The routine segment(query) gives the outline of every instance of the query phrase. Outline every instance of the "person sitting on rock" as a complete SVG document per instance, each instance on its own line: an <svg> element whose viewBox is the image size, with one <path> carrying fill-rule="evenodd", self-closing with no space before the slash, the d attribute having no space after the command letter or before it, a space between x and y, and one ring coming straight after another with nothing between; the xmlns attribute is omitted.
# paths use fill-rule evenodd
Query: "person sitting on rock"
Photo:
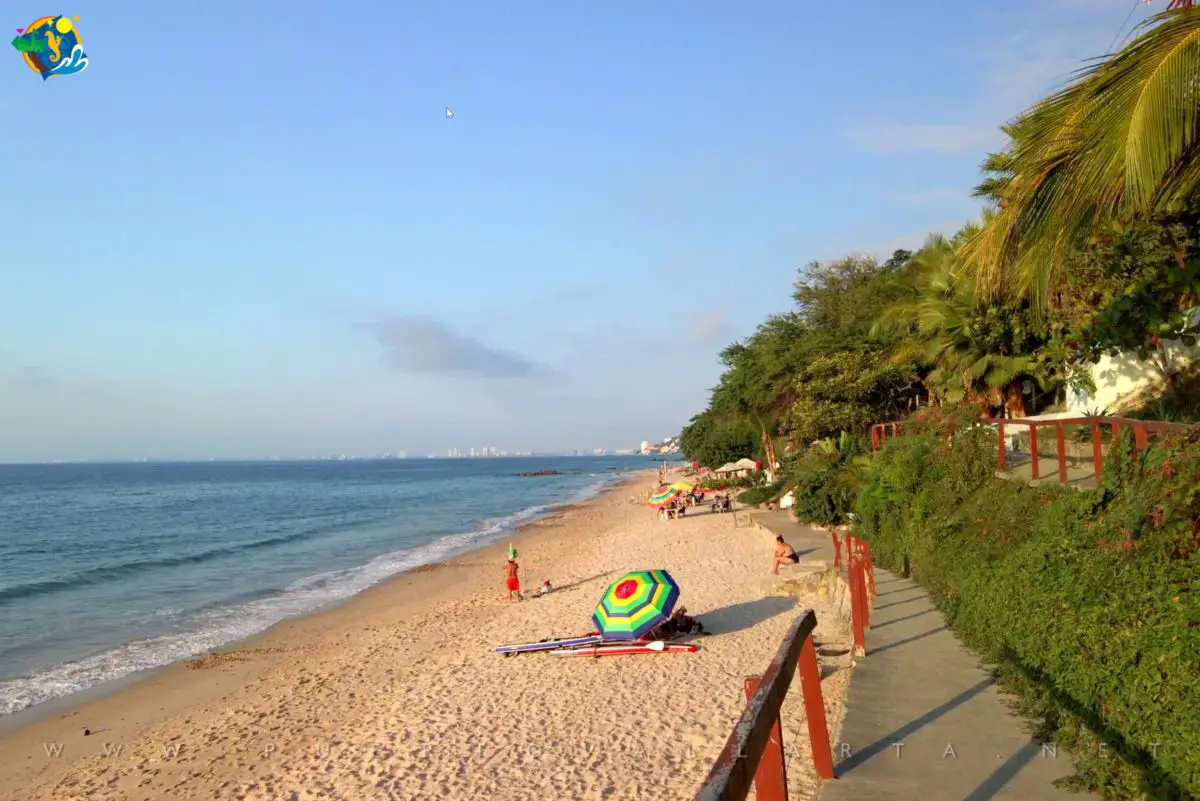
<svg viewBox="0 0 1200 801"><path fill-rule="evenodd" d="M772 573L778 576L780 567L784 565L796 564L799 560L799 556L795 551L784 539L781 535L777 535L775 549Z"/></svg>

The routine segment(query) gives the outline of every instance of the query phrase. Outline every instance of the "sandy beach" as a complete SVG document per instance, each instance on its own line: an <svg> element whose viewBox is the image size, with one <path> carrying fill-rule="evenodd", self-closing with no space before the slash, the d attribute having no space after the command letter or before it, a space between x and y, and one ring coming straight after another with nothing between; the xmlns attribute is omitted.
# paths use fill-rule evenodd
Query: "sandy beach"
<svg viewBox="0 0 1200 801"><path fill-rule="evenodd" d="M530 590L548 578L559 588L548 596L519 603L502 600L505 541L401 575L333 608L280 624L250 641L165 669L108 695L63 709L0 738L0 798L23 801L83 799L684 799L695 794L744 706L743 677L763 672L795 616L807 605L818 612L817 640L833 650L849 640L842 623L820 598L798 599L777 594L779 579L769 573L772 543L765 532L706 511L675 521L662 521L635 499L652 481L649 474L517 531L523 585ZM590 614L605 587L627 569L667 568L683 588L681 603L709 629L697 653L584 659L532 654L504 658L492 652L495 645L591 631ZM808 800L815 788L797 683L784 706L784 730L791 797ZM835 742L850 663L841 656L822 660L824 695L832 738Z"/></svg>

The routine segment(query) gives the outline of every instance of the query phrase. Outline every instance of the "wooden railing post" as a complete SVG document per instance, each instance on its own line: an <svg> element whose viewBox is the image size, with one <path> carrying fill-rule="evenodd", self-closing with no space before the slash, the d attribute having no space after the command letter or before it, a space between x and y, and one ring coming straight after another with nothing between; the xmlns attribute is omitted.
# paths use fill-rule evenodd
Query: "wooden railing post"
<svg viewBox="0 0 1200 801"><path fill-rule="evenodd" d="M1065 436L1065 425L1060 421L1055 424L1058 469L1060 482L1064 484L1068 483L1068 477L1066 457Z"/></svg>
<svg viewBox="0 0 1200 801"><path fill-rule="evenodd" d="M1030 431L1031 469L1031 478L1036 479L1040 478L1039 465L1039 450L1036 424L1030 424Z"/></svg>
<svg viewBox="0 0 1200 801"><path fill-rule="evenodd" d="M859 558L860 590L864 612L864 631L869 630L871 625L871 609L872 605L868 588L866 565L865 557L860 553Z"/></svg>
<svg viewBox="0 0 1200 801"><path fill-rule="evenodd" d="M760 766L772 751L771 739L776 733L782 704L797 670L801 671L815 768L820 776L832 778L832 756L825 727L819 675L811 638L817 625L816 614L809 608L794 621L774 657L747 700L747 704L703 784L694 797L696 801L743 801L757 782ZM763 785L757 785L758 798L783 798L787 795L765 796ZM781 745L781 736L774 739Z"/></svg>
<svg viewBox="0 0 1200 801"><path fill-rule="evenodd" d="M826 780L835 778L834 768L821 687L821 677L813 639L810 635L805 640L800 653L798 668L800 676L805 713L809 733L811 750L815 769L819 777Z"/></svg>
<svg viewBox="0 0 1200 801"><path fill-rule="evenodd" d="M848 554L848 579L851 608L853 643L853 651L855 656L866 657L865 643L865 621L863 604L860 592L860 578L855 568L855 561L852 554Z"/></svg>
<svg viewBox="0 0 1200 801"><path fill-rule="evenodd" d="M869 542L862 541L866 562L867 577L869 584L870 594L873 596L877 595L873 567L873 561L871 554Z"/></svg>
<svg viewBox="0 0 1200 801"><path fill-rule="evenodd" d="M998 423L998 441L999 445L998 452L998 466L1001 471L1006 470L1005 428L1004 423Z"/></svg>
<svg viewBox="0 0 1200 801"><path fill-rule="evenodd" d="M830 534L835 550L834 568L840 567L842 562L841 555L841 543L835 526L830 528Z"/></svg>
<svg viewBox="0 0 1200 801"><path fill-rule="evenodd" d="M1134 428L1135 436L1135 445L1136 449L1141 450L1147 448L1147 434L1145 426L1141 424L1135 424Z"/></svg>
<svg viewBox="0 0 1200 801"><path fill-rule="evenodd" d="M781 721L777 714L754 776L754 786L756 797L762 801L787 801L787 790L786 767L783 750ZM746 700L750 700L759 687L761 676L746 677L744 685Z"/></svg>
<svg viewBox="0 0 1200 801"><path fill-rule="evenodd" d="M1101 431L1099 423L1093 422L1091 427L1093 444L1094 475L1097 483L1101 482L1103 477L1103 450L1101 438Z"/></svg>
<svg viewBox="0 0 1200 801"><path fill-rule="evenodd" d="M880 448L881 444L879 426L874 424L871 429L872 448L873 452L877 452Z"/></svg>

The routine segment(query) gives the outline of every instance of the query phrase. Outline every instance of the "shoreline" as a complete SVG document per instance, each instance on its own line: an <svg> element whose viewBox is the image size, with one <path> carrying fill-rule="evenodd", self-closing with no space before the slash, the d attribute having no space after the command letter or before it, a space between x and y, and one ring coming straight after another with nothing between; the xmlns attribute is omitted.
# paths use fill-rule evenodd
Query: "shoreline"
<svg viewBox="0 0 1200 801"><path fill-rule="evenodd" d="M228 685L253 680L261 671L254 669L254 660L241 658L242 653L271 653L280 640L295 636L299 630L320 628L322 619L344 615L347 609L361 603L367 605L381 595L396 595L403 606L434 606L458 588L467 577L461 574L437 585L433 578L455 569L478 567L465 561L476 558L494 563L499 574L509 541L516 545L540 534L574 511L626 493L657 475L655 469L638 469L586 499L547 504L547 513L437 561L405 569L357 593L293 617L286 618L253 635L226 643L219 648L99 683L0 717L0 754L33 739L43 743L63 743L61 761L64 766L92 755L93 749L67 747L72 744L82 746L94 737L140 730L186 705L209 700L225 691ZM118 718L123 725L116 729L93 722L112 719L124 696L134 697L170 689L181 682L192 685L193 664L214 658L231 663L233 680L213 683L210 690L190 686L182 703L162 703L155 714ZM0 770L0 795L19 790L19 777ZM93 731L85 742L82 728Z"/></svg>
<svg viewBox="0 0 1200 801"><path fill-rule="evenodd" d="M569 505L465 553L396 575L336 605L277 624L264 632L204 656L172 664L110 694L76 703L0 737L0 798L27 801L314 798L494 798L567 797L588 800L690 797L699 786L745 705L742 677L763 670L800 607L816 607L823 643L845 642L844 626L821 599L785 596L769 570L771 543L756 529L737 527L733 516L701 514L664 522L636 500L654 471L640 471L586 501ZM492 652L497 644L584 633L598 596L622 571L667 568L684 591L681 602L708 630L696 654L592 659L554 659L535 654L506 658ZM503 601L505 551L509 540L520 549L521 581L527 592L549 577L556 591L521 604ZM811 767L801 721L785 720L788 771L807 792ZM833 670L822 683L833 737L848 672ZM636 710L639 726L623 726L620 719Z"/></svg>
<svg viewBox="0 0 1200 801"><path fill-rule="evenodd" d="M355 593L324 603L302 612L282 618L254 633L225 642L213 648L150 667L141 668L115 678L101 680L93 684L0 716L0 739L54 714L106 696L137 683L152 678L162 671L205 655L244 645L264 635L277 626L309 617L354 601L358 597L409 573L421 571L451 561L502 540L514 540L529 527L555 518L575 506L584 504L653 472L650 468L630 470L622 479L619 472L615 481L600 480L605 486L588 497L579 497L591 487L580 488L570 499L531 506L514 513L509 517L520 515L533 508L541 508L540 512L517 523L513 528L493 533L425 563L409 567L387 576ZM485 518L478 523L479 528L470 533L478 533L486 529L491 518ZM413 547L417 549L437 543L436 539Z"/></svg>

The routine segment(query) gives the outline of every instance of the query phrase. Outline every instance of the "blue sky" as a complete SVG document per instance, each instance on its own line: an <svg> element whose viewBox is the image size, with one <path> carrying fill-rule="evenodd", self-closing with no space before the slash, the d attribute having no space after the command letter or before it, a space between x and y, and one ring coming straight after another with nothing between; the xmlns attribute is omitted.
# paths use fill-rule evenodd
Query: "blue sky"
<svg viewBox="0 0 1200 801"><path fill-rule="evenodd" d="M1132 8L1130 0L1015 0L1002 4L922 0L833 3L684 1L368 3L190 1L107 0L57 7L19 0L3 8L11 32L48 13L77 16L91 66L82 74L42 82L8 46L0 57L1 173L6 191L0 203L0 461L443 451L487 444L516 450L614 447L674 434L703 404L719 373L716 351L789 303L797 268L811 261L918 245L929 231L950 230L979 210L969 195L983 154L1000 143L996 127L1110 44Z"/></svg>

